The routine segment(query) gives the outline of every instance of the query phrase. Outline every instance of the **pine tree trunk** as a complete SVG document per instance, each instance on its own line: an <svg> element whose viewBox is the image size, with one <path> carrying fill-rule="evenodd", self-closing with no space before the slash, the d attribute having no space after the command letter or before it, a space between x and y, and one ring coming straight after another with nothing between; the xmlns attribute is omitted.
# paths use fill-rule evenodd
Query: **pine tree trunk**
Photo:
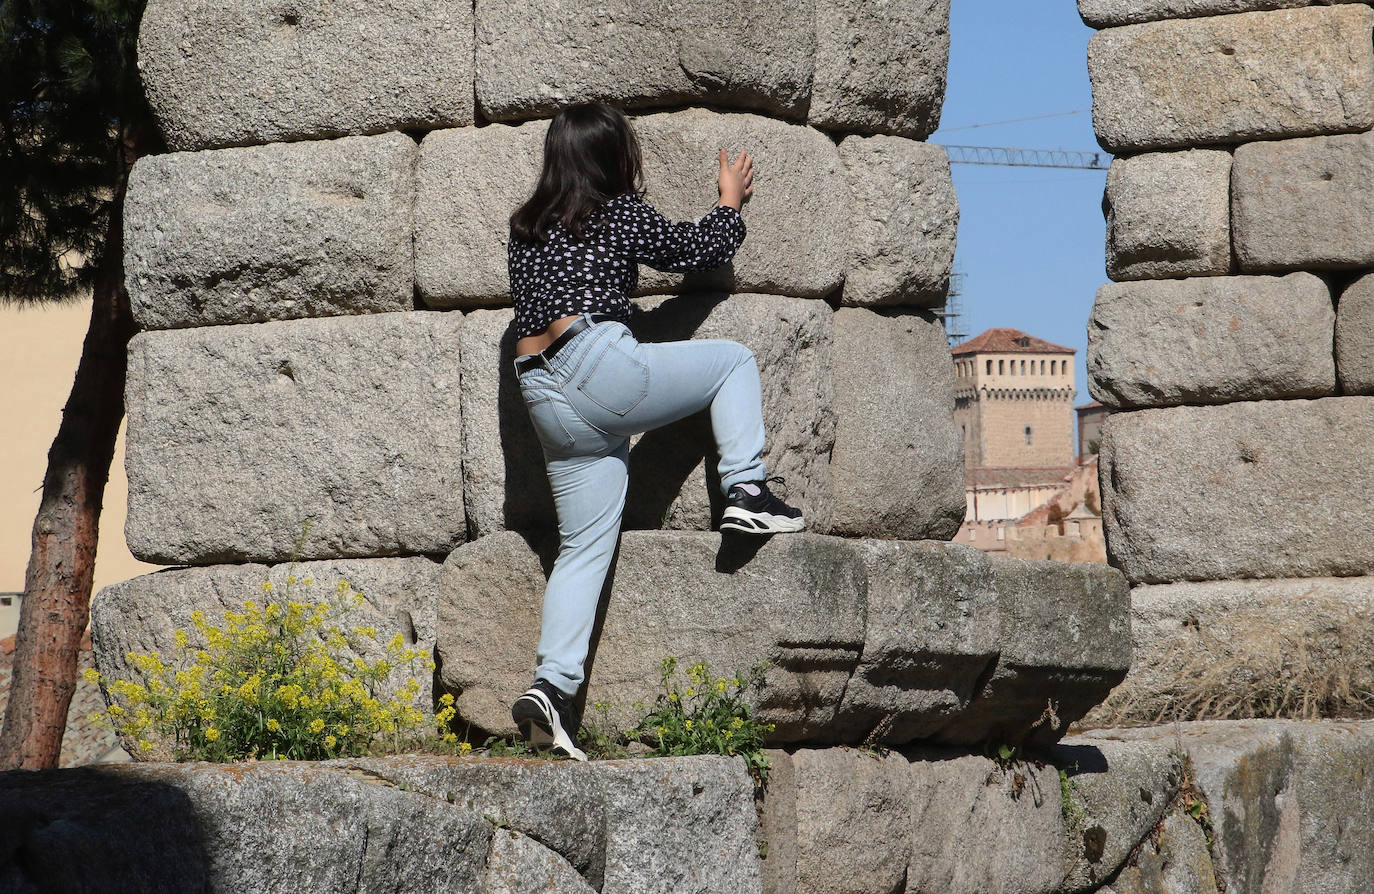
<svg viewBox="0 0 1374 894"><path fill-rule="evenodd" d="M121 177L111 212L101 270L93 288L92 316L75 379L55 441L50 448L40 508L35 520L20 617L9 699L0 733L0 769L38 769L58 766L68 709L75 689L78 649L88 623L100 512L118 430L125 411L123 395L128 342L135 330L123 279L122 219L125 177Z"/></svg>

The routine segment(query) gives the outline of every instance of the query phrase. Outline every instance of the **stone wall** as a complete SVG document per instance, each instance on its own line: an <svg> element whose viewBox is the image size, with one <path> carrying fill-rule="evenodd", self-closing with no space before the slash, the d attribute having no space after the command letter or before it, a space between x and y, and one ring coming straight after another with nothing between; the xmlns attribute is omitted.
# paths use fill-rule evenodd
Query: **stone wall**
<svg viewBox="0 0 1374 894"><path fill-rule="evenodd" d="M1369 376L1368 321L1362 315L1374 260L1369 234L1374 217L1374 11L1366 4L1152 0L1119 3L1079 0L1083 19L1099 30L1088 46L1096 131L1103 146L1115 153L1106 189L1108 283L1099 291L1089 325L1088 370L1092 395L1113 411L1103 428L1100 468L1109 559L1136 585L1137 611L1155 612L1155 585L1270 578L1273 584L1242 589L1280 593L1334 586L1328 578L1369 575L1374 568L1368 537L1374 483L1369 473L1374 430L1374 393ZM1199 595L1230 592L1198 584Z"/></svg>

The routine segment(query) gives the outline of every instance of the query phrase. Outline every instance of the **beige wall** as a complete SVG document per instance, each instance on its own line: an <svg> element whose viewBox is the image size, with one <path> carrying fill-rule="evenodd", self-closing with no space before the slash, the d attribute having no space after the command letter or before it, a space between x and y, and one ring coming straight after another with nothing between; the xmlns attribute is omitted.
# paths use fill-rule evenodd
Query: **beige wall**
<svg viewBox="0 0 1374 894"><path fill-rule="evenodd" d="M89 317L89 301L49 308L33 309L0 308L0 441L0 563L0 592L23 590L33 520L38 507L48 451L61 419L61 412L71 387ZM156 568L137 561L128 552L123 535L127 498L122 429L104 502L95 572L96 589Z"/></svg>

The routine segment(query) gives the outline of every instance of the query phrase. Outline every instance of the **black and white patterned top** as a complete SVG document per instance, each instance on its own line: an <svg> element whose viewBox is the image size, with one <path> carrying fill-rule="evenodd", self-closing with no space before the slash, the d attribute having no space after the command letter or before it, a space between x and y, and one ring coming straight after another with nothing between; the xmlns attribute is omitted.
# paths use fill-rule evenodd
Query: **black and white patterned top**
<svg viewBox="0 0 1374 894"><path fill-rule="evenodd" d="M719 205L697 222L670 222L637 194L625 193L609 201L586 222L584 239L576 241L561 223L554 223L547 242L528 242L511 235L508 250L508 268L518 338L542 332L555 319L591 312L607 314L622 321L629 321L631 307L629 297L638 285L640 262L662 271L683 272L710 269L730 261L746 235L741 213L728 206Z"/></svg>

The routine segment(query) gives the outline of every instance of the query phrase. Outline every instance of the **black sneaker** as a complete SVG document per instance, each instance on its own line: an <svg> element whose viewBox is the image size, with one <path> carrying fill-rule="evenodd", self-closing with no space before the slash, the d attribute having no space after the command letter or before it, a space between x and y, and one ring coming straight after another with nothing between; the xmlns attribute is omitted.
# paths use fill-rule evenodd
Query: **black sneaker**
<svg viewBox="0 0 1374 894"><path fill-rule="evenodd" d="M540 678L514 702L511 711L512 717L526 741L538 751L553 749L554 753L585 762L588 756L576 745L574 732L578 727L571 699L547 681Z"/></svg>
<svg viewBox="0 0 1374 894"><path fill-rule="evenodd" d="M771 493L764 480L733 485L728 492L720 526L721 531L736 531L749 534L764 534L798 532L804 529L804 519L801 511L788 505Z"/></svg>

